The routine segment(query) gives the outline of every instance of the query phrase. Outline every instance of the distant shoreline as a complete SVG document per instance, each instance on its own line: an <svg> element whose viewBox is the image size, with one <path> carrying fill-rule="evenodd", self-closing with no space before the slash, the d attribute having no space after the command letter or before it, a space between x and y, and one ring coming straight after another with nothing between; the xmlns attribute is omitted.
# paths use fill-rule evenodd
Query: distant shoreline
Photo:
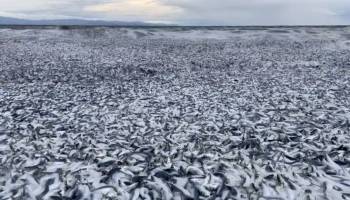
<svg viewBox="0 0 350 200"><path fill-rule="evenodd" d="M264 26L262 25L256 26L252 25L244 26L185 26L175 25L167 26L169 25L164 26L160 25L111 25L56 25L28 25L12 24L14 25L6 24L0 24L0 29L4 29L8 28L13 29L63 29L61 30L68 29L66 30L72 29L76 29L99 28L140 28L144 29L163 28L173 28L177 29L179 28L184 30L191 29L219 29L217 28L224 29L232 29L255 30L263 30L269 28L346 28L350 27L350 25L275 25L277 26L269 25Z"/></svg>

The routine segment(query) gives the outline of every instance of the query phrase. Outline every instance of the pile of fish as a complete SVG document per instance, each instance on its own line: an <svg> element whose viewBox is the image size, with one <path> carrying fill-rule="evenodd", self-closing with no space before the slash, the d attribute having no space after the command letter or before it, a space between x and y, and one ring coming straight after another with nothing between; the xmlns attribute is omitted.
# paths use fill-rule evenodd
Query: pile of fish
<svg viewBox="0 0 350 200"><path fill-rule="evenodd" d="M345 199L350 199L350 50L345 47L347 29L331 30L315 29L312 33L306 28L297 28L291 33L287 31L268 31L246 30L246 36L240 32L225 30L231 38L210 39L206 38L194 39L146 36L137 38L110 33L122 31L118 29L94 30L4 30L0 32L0 200L29 199L38 200L79 199L83 200L106 199L146 199L182 200L193 199L229 200L234 199ZM98 37L89 36L90 31L98 31ZM182 36L187 33L179 31Z"/></svg>

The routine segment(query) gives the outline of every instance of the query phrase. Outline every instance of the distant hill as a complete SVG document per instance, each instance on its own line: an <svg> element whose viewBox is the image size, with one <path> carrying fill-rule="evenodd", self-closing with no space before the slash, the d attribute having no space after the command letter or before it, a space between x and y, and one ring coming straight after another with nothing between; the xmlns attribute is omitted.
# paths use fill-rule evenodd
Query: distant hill
<svg viewBox="0 0 350 200"><path fill-rule="evenodd" d="M136 22L114 21L95 20L75 19L65 19L43 20L32 20L15 18L5 17L1 17L0 15L0 25L39 25L46 26L44 25L63 26L115 26L161 26L165 24L146 23L144 22Z"/></svg>

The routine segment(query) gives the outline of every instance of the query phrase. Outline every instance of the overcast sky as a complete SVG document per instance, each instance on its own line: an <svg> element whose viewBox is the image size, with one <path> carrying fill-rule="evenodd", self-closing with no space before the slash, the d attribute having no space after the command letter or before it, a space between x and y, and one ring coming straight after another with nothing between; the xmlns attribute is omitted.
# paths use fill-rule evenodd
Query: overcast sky
<svg viewBox="0 0 350 200"><path fill-rule="evenodd" d="M313 25L350 24L350 0L0 0L0 16L15 17L34 19L71 18L82 18L112 20L129 21L164 22L172 23L182 25Z"/></svg>

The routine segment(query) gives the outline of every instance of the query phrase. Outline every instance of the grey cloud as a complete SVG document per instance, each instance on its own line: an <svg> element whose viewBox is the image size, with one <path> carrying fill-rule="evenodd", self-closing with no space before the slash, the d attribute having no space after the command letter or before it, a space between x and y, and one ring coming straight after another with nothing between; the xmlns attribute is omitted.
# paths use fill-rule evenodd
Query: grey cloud
<svg viewBox="0 0 350 200"><path fill-rule="evenodd" d="M299 24L303 24L307 25L312 24L341 24L348 23L340 16L339 11L349 4L347 0L253 0L249 1L245 0L223 0L219 1L205 0L194 0L190 1L182 0L163 0L164 3L181 7L184 11L183 15L177 16L177 20L185 24L220 25L279 25L286 24L290 25Z"/></svg>
<svg viewBox="0 0 350 200"><path fill-rule="evenodd" d="M161 18L150 19L145 17L132 15L121 15L115 12L94 12L84 10L84 7L88 6L114 2L119 2L123 0L34 0L27 0L26 2L30 1L37 2L47 2L38 8L25 9L25 6L20 7L16 10L11 10L12 13L23 14L30 16L40 15L41 16L60 16L88 18L95 18L117 20L142 20L169 21L175 23L187 25L284 25L300 25L323 24L350 24L350 5L349 0L154 0L152 1L182 9L181 12L176 15L161 16ZM0 8L0 14L7 11ZM6 2L10 2L10 0L0 0Z"/></svg>

